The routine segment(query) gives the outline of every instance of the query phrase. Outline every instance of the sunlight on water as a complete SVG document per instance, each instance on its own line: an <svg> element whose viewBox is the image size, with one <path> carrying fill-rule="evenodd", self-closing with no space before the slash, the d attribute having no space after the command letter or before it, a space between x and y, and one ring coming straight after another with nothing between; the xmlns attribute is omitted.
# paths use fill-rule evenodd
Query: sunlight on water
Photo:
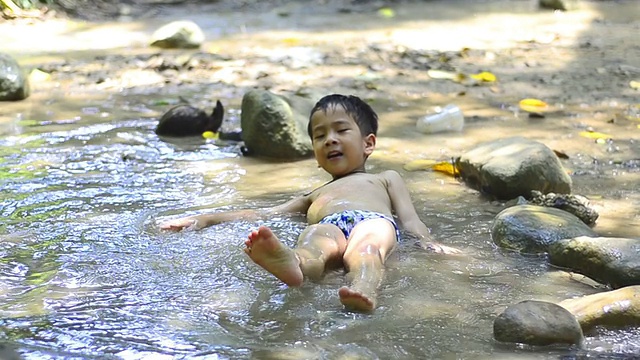
<svg viewBox="0 0 640 360"><path fill-rule="evenodd" d="M526 256L496 248L489 234L493 219L506 204L487 200L452 178L430 171L404 172L402 165L418 158L447 161L478 141L514 135L523 129L561 145L568 125L551 122L532 125L508 107L490 108L492 123L472 114L463 134L415 134L412 115L426 112L422 95L401 105L376 103L383 110L379 146L367 165L367 171L376 172L389 168L401 171L422 220L431 227L435 239L464 250L461 256L444 256L423 252L411 236L403 233L398 249L388 260L375 314L361 314L344 311L336 292L347 281L342 270L330 271L322 281L291 290L247 259L242 249L248 233L261 224L270 226L289 247L305 227L304 218L284 217L255 222L230 222L195 232L168 233L158 230L158 222L186 214L274 205L329 181L313 159L282 163L243 157L238 143L200 139L159 139L153 131L160 113L152 104L160 97L150 89L112 94L68 94L60 90L43 104L13 115L10 124L0 130L0 340L17 345L27 359L250 359L538 359L639 353L639 329L619 331L599 329L588 336L585 352L497 345L492 338L493 319L507 306L528 299L556 301L600 291L578 277L550 267L543 256ZM635 182L626 181L640 169L633 160L605 163L595 161L605 153L630 152L635 140L588 148L567 162L573 172L574 185L583 193L615 199L622 217L634 213ZM210 88L187 84L197 100L213 96ZM515 19L534 19L521 1ZM409 25L391 36L413 33L418 23ZM509 40L521 41L526 25ZM455 46L445 37L438 39L442 46ZM227 111L237 117L239 105ZM424 38L412 37L410 41L425 42ZM493 16L475 21L492 21Z"/></svg>
<svg viewBox="0 0 640 360"><path fill-rule="evenodd" d="M199 140L164 142L153 134L154 121L144 119L113 122L97 117L96 122L65 130L32 127L19 136L9 136L0 140L9 153L2 166L13 169L0 194L2 230L0 273L0 327L33 358L59 358L71 353L95 356L110 354L123 359L158 359L194 355L203 358L271 357L276 358L350 357L357 358L396 358L448 357L465 347L465 353L500 354L492 345L491 329L493 318L509 304L529 298L554 300L590 293L594 290L562 277L552 277L544 259L522 257L496 249L488 235L492 219L502 208L502 203L488 203L454 181L427 178L428 182L440 183L438 190L423 192L424 173L406 173L406 179L415 194L416 207L440 241L465 249L465 256L445 257L419 251L415 240L406 234L398 250L389 260L375 315L354 314L341 309L336 290L346 282L343 271L332 271L318 284L309 283L298 289L289 289L245 258L242 248L248 232L262 223L271 227L291 247L305 225L302 218L276 218L256 223L235 222L212 227L199 232L165 233L158 230L157 222L186 212L192 214L215 208L230 209L274 204L328 181L311 160L279 164L241 158L237 144ZM602 334L589 340L593 348L624 352L640 348L622 334ZM385 169L383 147L381 157L371 159L370 171Z"/></svg>

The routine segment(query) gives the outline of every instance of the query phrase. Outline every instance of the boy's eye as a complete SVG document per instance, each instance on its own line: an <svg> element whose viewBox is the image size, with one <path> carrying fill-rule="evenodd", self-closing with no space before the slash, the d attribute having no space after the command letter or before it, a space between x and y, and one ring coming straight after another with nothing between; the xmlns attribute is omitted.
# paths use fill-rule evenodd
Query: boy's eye
<svg viewBox="0 0 640 360"><path fill-rule="evenodd" d="M324 134L315 134L313 138L314 139L320 139L325 136L324 135Z"/></svg>

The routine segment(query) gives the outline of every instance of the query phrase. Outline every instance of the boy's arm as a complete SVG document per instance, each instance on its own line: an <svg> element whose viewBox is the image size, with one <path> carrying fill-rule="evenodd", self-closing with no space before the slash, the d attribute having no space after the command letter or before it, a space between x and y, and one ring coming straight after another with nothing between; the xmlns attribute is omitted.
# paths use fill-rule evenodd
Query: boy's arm
<svg viewBox="0 0 640 360"><path fill-rule="evenodd" d="M261 210L257 210L247 209L249 210L227 211L203 214L180 218L167 221L160 224L160 229L164 230L179 231L185 229L199 230L212 225L235 220L251 220L260 218L260 214Z"/></svg>
<svg viewBox="0 0 640 360"><path fill-rule="evenodd" d="M209 226L226 222L240 220L256 220L283 213L305 213L310 204L308 196L301 196L293 199L283 204L268 208L260 209L250 209L230 211L225 211L196 215L171 220L164 222L159 225L160 229L164 230L179 231L186 228L195 230L199 230Z"/></svg>
<svg viewBox="0 0 640 360"><path fill-rule="evenodd" d="M427 226L421 221L416 211L411 199L410 194L403 180L396 171L387 171L382 174L387 182L387 190L391 200L392 207L402 227L418 237L423 248L435 251L435 252L451 254L460 253L460 250L446 246L434 241Z"/></svg>

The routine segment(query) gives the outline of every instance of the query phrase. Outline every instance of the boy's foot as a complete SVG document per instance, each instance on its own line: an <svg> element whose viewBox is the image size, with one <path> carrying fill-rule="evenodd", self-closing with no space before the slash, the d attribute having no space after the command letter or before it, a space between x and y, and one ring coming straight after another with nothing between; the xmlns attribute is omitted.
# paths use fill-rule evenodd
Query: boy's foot
<svg viewBox="0 0 640 360"><path fill-rule="evenodd" d="M282 244L269 228L262 226L257 230L252 231L245 242L246 247L244 250L254 262L268 271L289 286L300 286L303 281L303 275L299 265L299 260L295 254L294 251Z"/></svg>
<svg viewBox="0 0 640 360"><path fill-rule="evenodd" d="M338 293L340 298L341 303L347 308L363 312L367 312L372 311L375 307L375 302L362 293L353 290L345 286L340 288Z"/></svg>

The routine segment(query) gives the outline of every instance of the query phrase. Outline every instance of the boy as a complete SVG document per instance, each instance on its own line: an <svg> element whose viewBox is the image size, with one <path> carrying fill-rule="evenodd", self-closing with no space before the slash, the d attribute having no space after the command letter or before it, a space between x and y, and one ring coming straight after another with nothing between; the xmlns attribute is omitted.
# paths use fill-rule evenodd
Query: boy
<svg viewBox="0 0 640 360"><path fill-rule="evenodd" d="M283 213L305 213L309 224L299 237L297 247L292 250L284 245L269 228L262 226L249 234L244 250L252 260L289 286L299 287L306 277L317 280L321 278L328 264L341 263L347 268L350 285L338 289L340 301L348 308L360 311L372 311L376 306L376 291L382 278L383 264L399 239L399 229L393 218L394 213L403 228L419 237L423 246L442 253L456 253L460 251L432 242L427 226L419 219L403 180L396 171L386 171L379 174L370 174L365 172L365 162L375 148L378 123L378 116L370 106L357 97L334 94L323 97L311 111L308 132L311 137L315 157L319 165L332 176L333 180L311 192L280 205L265 209L254 209L198 215L161 223L161 229L177 231L188 227L198 229L223 222L240 219L253 220Z"/></svg>

